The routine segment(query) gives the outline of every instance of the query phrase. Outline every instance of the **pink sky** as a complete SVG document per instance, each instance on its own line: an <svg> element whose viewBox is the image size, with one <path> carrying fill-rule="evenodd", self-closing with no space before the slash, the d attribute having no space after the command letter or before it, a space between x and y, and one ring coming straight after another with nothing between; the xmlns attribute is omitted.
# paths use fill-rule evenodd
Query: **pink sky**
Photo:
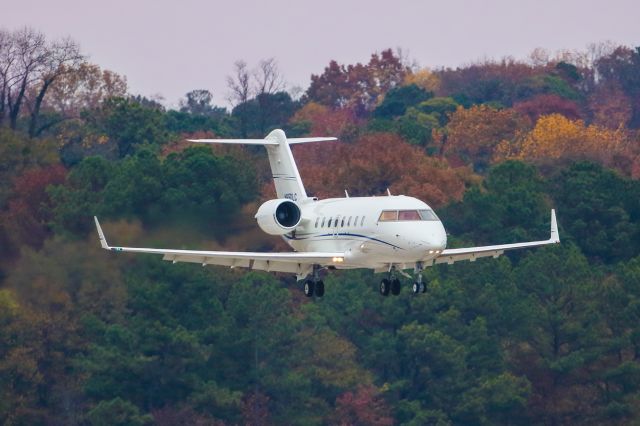
<svg viewBox="0 0 640 426"><path fill-rule="evenodd" d="M91 61L126 76L132 93L150 96L160 93L168 106L175 106L187 91L204 88L213 92L216 103L226 106L226 77L237 59L243 59L253 67L261 58L276 57L289 86L308 87L311 73L319 74L332 58L343 63L367 62L371 52L400 47L422 67L459 66L482 58L498 58L509 55L522 60L537 46L553 51L561 49L585 49L588 43L608 40L631 46L640 45L640 2L636 0L555 0L519 1L510 0L462 1L356 1L340 0L308 1L298 0L204 1L112 0L108 1L68 0L46 1L22 0L3 8L0 17L0 27L13 30L26 25L42 31L50 37L70 36L78 42Z"/></svg>

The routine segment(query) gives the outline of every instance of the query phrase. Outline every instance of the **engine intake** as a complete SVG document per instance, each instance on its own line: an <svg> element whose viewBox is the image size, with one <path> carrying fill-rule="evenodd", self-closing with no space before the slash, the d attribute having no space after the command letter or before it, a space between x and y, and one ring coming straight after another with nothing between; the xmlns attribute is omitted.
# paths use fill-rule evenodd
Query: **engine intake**
<svg viewBox="0 0 640 426"><path fill-rule="evenodd" d="M259 226L263 231L271 235L283 235L291 231L297 227L301 220L301 210L295 202L287 199L275 199L263 203L258 210L255 216Z"/></svg>

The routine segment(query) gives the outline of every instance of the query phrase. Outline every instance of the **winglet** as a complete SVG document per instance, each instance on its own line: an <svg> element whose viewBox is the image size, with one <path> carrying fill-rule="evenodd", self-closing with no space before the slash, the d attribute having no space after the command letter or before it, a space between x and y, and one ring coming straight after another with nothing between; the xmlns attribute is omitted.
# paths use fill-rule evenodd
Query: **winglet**
<svg viewBox="0 0 640 426"><path fill-rule="evenodd" d="M555 209L551 209L551 226L550 237L550 241L554 243L560 243L559 233L558 230L555 212Z"/></svg>
<svg viewBox="0 0 640 426"><path fill-rule="evenodd" d="M96 226L100 241L101 247L108 250L110 249L98 220L96 216L94 216L94 218Z"/></svg>

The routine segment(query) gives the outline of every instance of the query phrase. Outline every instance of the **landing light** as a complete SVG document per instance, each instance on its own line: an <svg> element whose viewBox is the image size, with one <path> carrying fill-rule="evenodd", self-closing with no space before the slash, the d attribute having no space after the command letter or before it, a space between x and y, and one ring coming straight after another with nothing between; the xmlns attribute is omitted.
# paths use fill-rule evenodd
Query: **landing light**
<svg viewBox="0 0 640 426"><path fill-rule="evenodd" d="M344 258L342 257L333 257L333 262L338 263L340 263L344 261Z"/></svg>
<svg viewBox="0 0 640 426"><path fill-rule="evenodd" d="M429 254L433 254L434 252L434 250L430 250L429 253Z"/></svg>

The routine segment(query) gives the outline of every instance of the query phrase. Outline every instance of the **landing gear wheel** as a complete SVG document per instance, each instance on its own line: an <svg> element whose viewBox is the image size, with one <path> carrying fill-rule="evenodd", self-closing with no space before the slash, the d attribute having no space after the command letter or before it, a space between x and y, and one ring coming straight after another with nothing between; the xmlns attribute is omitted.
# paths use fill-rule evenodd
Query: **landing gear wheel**
<svg viewBox="0 0 640 426"><path fill-rule="evenodd" d="M418 294L421 290L421 283L415 282L414 281L412 288L413 295L414 294Z"/></svg>
<svg viewBox="0 0 640 426"><path fill-rule="evenodd" d="M420 292L422 293L426 293L427 289L427 287L425 283L420 283Z"/></svg>
<svg viewBox="0 0 640 426"><path fill-rule="evenodd" d="M388 296L390 289L390 284L389 280L385 278L380 282L380 286L379 288L380 294L384 296Z"/></svg>
<svg viewBox="0 0 640 426"><path fill-rule="evenodd" d="M400 281L396 278L394 278L391 282L391 293L396 296L399 295L401 289L401 285Z"/></svg>
<svg viewBox="0 0 640 426"><path fill-rule="evenodd" d="M315 286L313 281L309 280L306 280L304 286L304 292L305 296L310 297L312 297L314 293L314 288Z"/></svg>
<svg viewBox="0 0 640 426"><path fill-rule="evenodd" d="M323 297L325 290L323 281L317 281L315 285L315 292L316 296L321 297Z"/></svg>

